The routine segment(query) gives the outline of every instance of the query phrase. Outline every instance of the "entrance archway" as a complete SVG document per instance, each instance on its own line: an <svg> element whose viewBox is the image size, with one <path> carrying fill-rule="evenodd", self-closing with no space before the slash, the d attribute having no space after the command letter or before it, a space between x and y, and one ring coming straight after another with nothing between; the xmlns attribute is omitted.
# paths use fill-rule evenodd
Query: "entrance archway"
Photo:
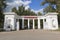
<svg viewBox="0 0 60 40"><path fill-rule="evenodd" d="M37 27L38 29L50 29L50 30L55 30L58 29L58 20L57 20L57 15L58 13L55 13L55 12L54 13L48 13L46 15L42 15L42 16L18 16L16 13L13 12L6 12L6 13L4 13L5 14L5 20L4 20L4 30L7 30L7 25L9 25L7 23L9 23L6 21L9 19L11 20L10 25L12 25L11 30L15 30L16 29L17 31L25 28L24 27L26 23L26 26L25 29L36 29L36 22L35 21L36 18L38 21L37 21L38 26ZM27 19L27 21L26 21L27 23L24 22L25 19ZM32 19L32 22L30 23L30 19ZM16 19L18 19L17 22ZM44 21L44 19L47 19ZM19 21L21 21L19 22ZM19 26L21 26L19 27ZM28 27L26 28L26 27ZM20 20L19 19L20 19ZM28 22L27 21L28 21ZM31 26L31 27L30 26Z"/></svg>

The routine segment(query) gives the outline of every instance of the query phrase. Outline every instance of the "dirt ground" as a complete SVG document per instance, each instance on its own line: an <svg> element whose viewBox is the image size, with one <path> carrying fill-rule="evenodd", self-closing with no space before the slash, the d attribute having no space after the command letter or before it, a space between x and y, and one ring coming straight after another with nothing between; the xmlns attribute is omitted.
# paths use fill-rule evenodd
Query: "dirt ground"
<svg viewBox="0 0 60 40"><path fill-rule="evenodd" d="M41 30L21 30L19 31L6 32L0 32L0 40L60 40L60 32L58 31L53 31Z"/></svg>

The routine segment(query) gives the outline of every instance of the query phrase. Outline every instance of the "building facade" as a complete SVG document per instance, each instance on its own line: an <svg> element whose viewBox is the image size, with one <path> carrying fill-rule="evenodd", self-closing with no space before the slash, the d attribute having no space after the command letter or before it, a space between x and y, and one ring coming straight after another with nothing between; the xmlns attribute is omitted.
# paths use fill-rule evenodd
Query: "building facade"
<svg viewBox="0 0 60 40"><path fill-rule="evenodd" d="M16 13L12 12L5 12L4 15L5 15L4 26L4 30L15 30L19 31L21 29L26 29L24 28L27 27L27 29L30 29L32 27L33 28L31 29L35 29L35 23L37 23L37 29L52 30L54 30L58 29L58 21L57 14L59 13L47 13L46 15L38 16L18 16ZM25 27L25 25L24 21L27 20L27 23ZM32 19L32 23L31 23L30 22ZM37 20L37 22L34 21ZM31 24L33 25L31 27ZM19 21L20 20L22 21ZM42 23L41 24L41 22L42 22Z"/></svg>

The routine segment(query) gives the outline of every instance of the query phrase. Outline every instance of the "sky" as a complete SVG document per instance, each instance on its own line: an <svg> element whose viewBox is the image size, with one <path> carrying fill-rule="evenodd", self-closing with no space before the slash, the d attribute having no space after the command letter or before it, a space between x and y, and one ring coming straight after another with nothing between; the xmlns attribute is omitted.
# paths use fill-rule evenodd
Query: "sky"
<svg viewBox="0 0 60 40"><path fill-rule="evenodd" d="M41 6L43 5L40 5L43 0L5 0L7 1L7 5L8 5L5 10L7 11L11 11L12 8L15 7L18 9L19 6L24 5L26 10L29 8L32 9L30 10L35 12L35 13L39 12L43 13L43 9L48 5Z"/></svg>

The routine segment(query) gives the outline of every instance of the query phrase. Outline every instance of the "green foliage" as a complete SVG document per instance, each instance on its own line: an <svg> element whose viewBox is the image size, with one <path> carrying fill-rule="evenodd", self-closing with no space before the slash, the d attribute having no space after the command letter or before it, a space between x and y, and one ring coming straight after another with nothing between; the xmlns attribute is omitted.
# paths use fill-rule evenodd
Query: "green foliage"
<svg viewBox="0 0 60 40"><path fill-rule="evenodd" d="M56 4L58 0L44 0L42 3L42 5L47 4L45 3Z"/></svg>
<svg viewBox="0 0 60 40"><path fill-rule="evenodd" d="M60 0L46 0L42 2L43 4L41 5L47 4L45 3L49 3L49 5L53 8L52 4L53 5L56 5L56 12L60 12Z"/></svg>
<svg viewBox="0 0 60 40"><path fill-rule="evenodd" d="M55 12L57 10L55 9L51 6L49 6L51 5L47 6L44 10L45 13L50 12Z"/></svg>
<svg viewBox="0 0 60 40"><path fill-rule="evenodd" d="M42 13L38 12L38 16L42 15Z"/></svg>
<svg viewBox="0 0 60 40"><path fill-rule="evenodd" d="M6 6L5 1L6 0L0 0L0 11L1 13Z"/></svg>
<svg viewBox="0 0 60 40"><path fill-rule="evenodd" d="M4 8L6 7L5 0L0 0L0 27L4 26L3 25L4 16L3 13Z"/></svg>
<svg viewBox="0 0 60 40"><path fill-rule="evenodd" d="M31 15L36 15L34 12L29 9L27 10L24 9L26 8L22 5L23 6L20 6L19 5L18 10L14 7L12 10L12 12L14 12L18 14L19 15L24 15L27 16L25 15L31 16L29 15L33 16Z"/></svg>
<svg viewBox="0 0 60 40"><path fill-rule="evenodd" d="M59 13L58 16L59 26L60 24L60 0L46 0L42 2L42 6L43 5L47 3L49 3L50 6L47 7L43 10L46 12L58 12ZM52 5L56 5L56 9L54 9Z"/></svg>
<svg viewBox="0 0 60 40"><path fill-rule="evenodd" d="M13 12L17 13L17 10L15 6L12 10Z"/></svg>

